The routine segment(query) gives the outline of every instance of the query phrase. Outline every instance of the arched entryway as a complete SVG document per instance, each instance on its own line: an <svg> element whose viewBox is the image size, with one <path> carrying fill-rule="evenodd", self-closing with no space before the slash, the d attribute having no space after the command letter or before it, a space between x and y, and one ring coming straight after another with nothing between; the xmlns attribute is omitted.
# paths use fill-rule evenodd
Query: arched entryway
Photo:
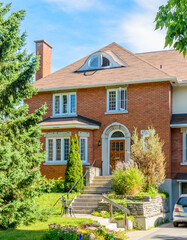
<svg viewBox="0 0 187 240"><path fill-rule="evenodd" d="M119 161L123 161L128 162L130 158L130 141L131 135L127 127L122 124L115 122L108 126L104 131L102 135L102 157L103 165L102 167L104 176L109 175L110 175L112 171L115 167L116 162Z"/></svg>

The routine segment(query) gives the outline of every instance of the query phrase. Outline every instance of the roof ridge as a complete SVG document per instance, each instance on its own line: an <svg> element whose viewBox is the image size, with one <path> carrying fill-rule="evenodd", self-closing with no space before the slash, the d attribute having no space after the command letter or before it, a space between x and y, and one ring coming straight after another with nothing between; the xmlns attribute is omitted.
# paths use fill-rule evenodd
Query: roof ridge
<svg viewBox="0 0 187 240"><path fill-rule="evenodd" d="M175 49L168 49L164 50L159 50L155 51L157 50L153 51L145 52L135 53L136 55L141 54L145 54L156 53L163 52L176 51Z"/></svg>
<svg viewBox="0 0 187 240"><path fill-rule="evenodd" d="M128 52L129 53L140 60L151 66L161 72L165 74L169 77L174 77L168 74L162 70L161 70L154 65L142 58L138 56L136 56L136 54L128 50L115 42L113 42L116 46L120 48L124 51Z"/></svg>

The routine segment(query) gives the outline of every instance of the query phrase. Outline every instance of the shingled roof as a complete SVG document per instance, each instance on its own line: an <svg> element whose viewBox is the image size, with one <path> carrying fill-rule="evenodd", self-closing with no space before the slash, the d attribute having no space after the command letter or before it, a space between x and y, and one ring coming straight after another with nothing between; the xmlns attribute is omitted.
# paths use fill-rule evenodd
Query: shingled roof
<svg viewBox="0 0 187 240"><path fill-rule="evenodd" d="M159 68L171 76L175 76L179 79L185 81L183 80L187 80L187 57L184 58L183 54L175 50L165 50L167 51L162 51L143 53L137 54L137 56L138 56L154 65L158 68Z"/></svg>
<svg viewBox="0 0 187 240"><path fill-rule="evenodd" d="M174 80L173 76L159 69L141 57L127 50L116 43L113 43L99 50L103 52L111 51L129 66L124 67L85 72L73 72L77 69L81 67L89 56L86 57L45 77L37 81L33 84L41 91L46 91L62 89L78 88L100 86L120 84L125 84L153 81Z"/></svg>

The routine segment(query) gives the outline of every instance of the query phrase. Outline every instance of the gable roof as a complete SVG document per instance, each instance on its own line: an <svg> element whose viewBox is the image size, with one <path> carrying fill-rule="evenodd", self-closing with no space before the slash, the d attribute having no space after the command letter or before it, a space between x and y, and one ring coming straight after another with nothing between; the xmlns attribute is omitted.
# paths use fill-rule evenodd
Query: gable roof
<svg viewBox="0 0 187 240"><path fill-rule="evenodd" d="M166 51L149 52L145 53L141 53L135 54L138 56L154 65L158 68L162 67L161 70L172 76L176 76L181 80L187 80L187 57L184 58L183 54L175 50L164 50Z"/></svg>
<svg viewBox="0 0 187 240"><path fill-rule="evenodd" d="M104 69L95 71L81 72L73 72L82 66L90 55L82 59L47 76L35 82L34 85L36 87L41 91L46 91L64 89L91 87L112 85L121 84L127 84L143 82L155 81L162 81L175 80L177 79L170 76L170 75L160 70L156 67L150 63L143 59L137 55L127 50L116 43L113 43L99 50L100 51L105 52L112 51L120 59L125 62L128 66L124 67L109 69Z"/></svg>

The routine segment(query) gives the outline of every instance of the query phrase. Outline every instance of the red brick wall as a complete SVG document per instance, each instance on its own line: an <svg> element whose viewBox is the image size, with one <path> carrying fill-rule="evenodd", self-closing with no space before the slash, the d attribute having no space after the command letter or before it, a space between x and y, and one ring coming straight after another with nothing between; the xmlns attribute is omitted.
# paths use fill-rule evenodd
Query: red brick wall
<svg viewBox="0 0 187 240"><path fill-rule="evenodd" d="M183 139L183 133L182 135L181 130L180 128L176 128L171 130L171 148L172 148L171 152L171 156L172 172L172 178L175 179L176 179L176 174L179 173L183 173L187 172L187 166L181 164L183 161L183 142L182 137Z"/></svg>
<svg viewBox="0 0 187 240"><path fill-rule="evenodd" d="M89 148L89 156L92 155L92 159L101 160L101 153L102 147L98 145L98 141L101 140L101 136L105 128L113 122L118 122L126 126L132 134L135 127L140 131L141 130L148 129L148 126L153 126L160 137L165 142L164 149L167 165L166 173L168 178L171 176L171 163L170 159L171 155L171 142L170 129L171 107L171 87L169 82L161 82L157 83L135 84L127 86L127 107L128 113L120 114L105 114L106 110L106 91L105 87L85 89L79 89L77 92L77 114L102 122L102 125L99 130L94 130L92 143L88 146L94 146ZM40 93L29 101L31 106L31 111L42 103L43 99L47 103L49 108L46 116L52 115L51 105L52 107L52 95L49 93ZM51 166L45 166L45 172L42 166L42 173L44 174L48 171L53 172ZM55 166L55 169L61 167ZM34 104L33 102L38 102Z"/></svg>

